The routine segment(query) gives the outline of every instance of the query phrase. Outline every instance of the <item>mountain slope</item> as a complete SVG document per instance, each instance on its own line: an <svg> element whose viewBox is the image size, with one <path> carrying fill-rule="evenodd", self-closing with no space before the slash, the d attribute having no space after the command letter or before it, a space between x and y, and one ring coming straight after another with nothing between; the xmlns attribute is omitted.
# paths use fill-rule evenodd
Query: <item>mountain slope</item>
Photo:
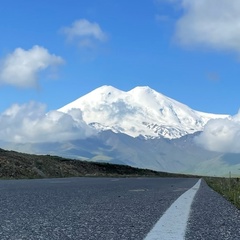
<svg viewBox="0 0 240 240"><path fill-rule="evenodd" d="M95 136L90 137L86 139L81 139L72 141L51 143L52 142L29 144L19 144L16 151L27 152L38 154L45 154L56 155L64 157L92 162L101 162L126 165L146 169L150 169L160 171L176 173L184 173L198 175L223 176L229 176L230 171L232 176L239 176L240 162L240 154L224 154L205 150L195 144L194 143L194 137L200 133L190 134L177 139L156 138L152 139L145 139L141 137L134 138L122 133L115 133L110 130L100 132Z"/></svg>
<svg viewBox="0 0 240 240"><path fill-rule="evenodd" d="M126 176L148 176L171 177L178 177L177 175L169 174L170 173L156 172L151 170L143 169L133 168L129 166L109 164L103 163L92 163L84 161L74 160L59 157L55 156L45 155L40 155L26 154L18 152L12 151L7 151L0 148L0 160L1 164L0 173L0 179L42 178L51 178L68 177L91 176L113 176L117 177Z"/></svg>
<svg viewBox="0 0 240 240"><path fill-rule="evenodd" d="M146 138L157 138L162 137L172 139L176 138L202 130L205 124L211 119L228 117L225 115L210 114L196 111L183 104L163 95L148 87L137 87L127 92L122 91L110 86L103 86L57 110L67 112L74 108L81 109L83 116L83 120L98 130L111 130L117 133L124 133L130 136L135 137L142 135Z"/></svg>

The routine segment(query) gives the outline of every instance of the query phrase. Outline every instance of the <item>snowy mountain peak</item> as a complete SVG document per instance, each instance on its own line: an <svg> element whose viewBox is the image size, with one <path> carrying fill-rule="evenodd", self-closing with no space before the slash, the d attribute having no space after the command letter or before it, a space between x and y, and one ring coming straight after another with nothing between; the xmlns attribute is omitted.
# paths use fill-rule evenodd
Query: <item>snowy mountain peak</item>
<svg viewBox="0 0 240 240"><path fill-rule="evenodd" d="M111 98L120 94L122 94L122 91L118 89L111 86L105 85L103 86L98 88L92 91L83 97L87 101L92 101L92 100L96 101L96 100L100 101L104 101L106 99ZM76 100L77 102L79 101L77 100Z"/></svg>
<svg viewBox="0 0 240 240"><path fill-rule="evenodd" d="M228 117L225 115L218 115L199 112L194 110L183 104L161 94L147 86L136 87L128 92L122 91L114 87L105 85L74 101L59 109L59 111L66 112L73 108L78 108L82 110L83 114L83 119L92 126L101 131L110 129L115 132L121 132L134 137L141 135L147 138L163 137L172 139L173 138L177 138L187 134L202 130L204 126L210 119Z"/></svg>
<svg viewBox="0 0 240 240"><path fill-rule="evenodd" d="M112 86L108 85L104 85L92 91L92 93L98 93L102 94L111 93L115 93L122 92L122 91Z"/></svg>
<svg viewBox="0 0 240 240"><path fill-rule="evenodd" d="M129 91L130 92L138 92L151 93L156 91L154 90L148 86L138 86Z"/></svg>

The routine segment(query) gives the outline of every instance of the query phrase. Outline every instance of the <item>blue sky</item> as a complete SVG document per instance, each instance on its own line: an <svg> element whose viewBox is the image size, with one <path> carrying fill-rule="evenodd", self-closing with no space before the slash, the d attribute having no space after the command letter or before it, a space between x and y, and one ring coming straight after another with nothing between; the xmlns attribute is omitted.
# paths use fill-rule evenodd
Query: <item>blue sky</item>
<svg viewBox="0 0 240 240"><path fill-rule="evenodd" d="M102 85L111 85L122 90L129 90L137 86L146 85L172 98L200 111L235 115L240 107L239 83L240 69L239 55L240 51L240 4L238 0L161 0L123 0L119 1L105 0L53 0L49 1L13 0L2 0L0 11L1 20L0 29L1 33L0 44L0 88L2 99L0 107L0 112L4 111L14 104L25 104L33 101L45 104L47 111L57 109Z"/></svg>

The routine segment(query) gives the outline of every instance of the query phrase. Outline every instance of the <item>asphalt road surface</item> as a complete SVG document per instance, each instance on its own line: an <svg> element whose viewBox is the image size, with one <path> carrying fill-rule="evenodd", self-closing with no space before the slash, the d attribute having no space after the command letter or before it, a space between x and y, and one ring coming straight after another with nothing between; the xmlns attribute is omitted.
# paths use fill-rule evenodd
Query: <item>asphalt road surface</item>
<svg viewBox="0 0 240 240"><path fill-rule="evenodd" d="M190 188L197 183L198 179L150 178L68 178L64 179L22 180L0 180L0 240L36 240L40 239L49 240L61 239L91 240L143 240L160 218L175 201L179 197ZM240 214L238 210L213 191L202 181L201 185L195 196L188 222L185 238L191 240L198 239L215 240L240 239ZM175 227L173 223L173 232Z"/></svg>

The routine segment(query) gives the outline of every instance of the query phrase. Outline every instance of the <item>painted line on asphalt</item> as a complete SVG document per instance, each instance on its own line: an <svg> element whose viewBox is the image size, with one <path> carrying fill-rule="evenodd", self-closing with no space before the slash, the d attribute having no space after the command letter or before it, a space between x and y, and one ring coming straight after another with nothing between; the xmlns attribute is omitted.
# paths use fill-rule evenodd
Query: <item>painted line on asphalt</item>
<svg viewBox="0 0 240 240"><path fill-rule="evenodd" d="M199 188L201 183L201 178L194 186L180 196L167 210L159 220L154 226L152 230L149 232L144 240L184 240L185 238L185 234L188 220L191 208L192 203L195 195Z"/></svg>

